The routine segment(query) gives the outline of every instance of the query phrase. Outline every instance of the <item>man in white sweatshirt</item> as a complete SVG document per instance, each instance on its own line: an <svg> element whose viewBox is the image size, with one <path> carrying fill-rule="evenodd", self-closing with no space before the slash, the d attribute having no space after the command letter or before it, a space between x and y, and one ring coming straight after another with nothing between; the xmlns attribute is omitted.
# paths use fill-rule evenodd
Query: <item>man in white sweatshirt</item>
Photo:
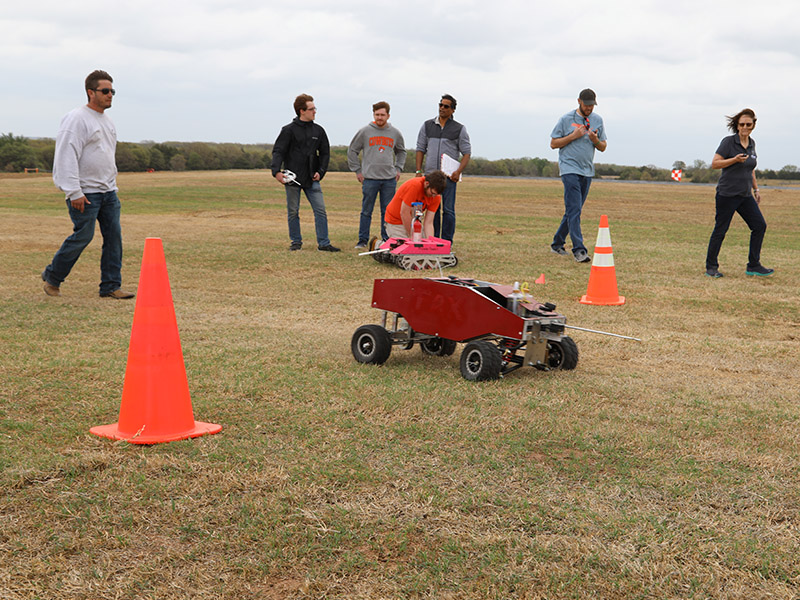
<svg viewBox="0 0 800 600"><path fill-rule="evenodd" d="M376 197L380 194L381 221L382 225L381 231L382 239L386 240L387 236L384 224L386 208L394 196L397 184L405 163L406 151L402 134L388 122L390 105L384 101L373 104L373 121L358 131L350 143L348 150L348 165L351 171L355 172L358 180L362 185L362 206L357 244L356 249L366 248L369 239L370 227Z"/></svg>
<svg viewBox="0 0 800 600"><path fill-rule="evenodd" d="M101 281L98 292L101 297L120 299L133 298L135 294L121 290L122 243L120 221L120 203L117 195L115 153L117 137L114 125L105 112L111 105L115 91L112 86L113 79L106 71L96 70L87 76L84 84L89 103L70 112L62 119L56 140L53 170L53 179L56 186L66 194L66 203L73 226L73 233L64 242L42 274L45 293L50 296L60 296L60 286L94 235L95 222L99 223L103 241L101 257Z"/></svg>

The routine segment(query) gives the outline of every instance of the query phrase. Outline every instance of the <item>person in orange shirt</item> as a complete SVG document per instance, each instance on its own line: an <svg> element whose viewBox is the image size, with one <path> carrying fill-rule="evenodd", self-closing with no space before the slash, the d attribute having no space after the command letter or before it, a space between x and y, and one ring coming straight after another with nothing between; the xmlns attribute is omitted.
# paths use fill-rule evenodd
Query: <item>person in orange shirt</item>
<svg viewBox="0 0 800 600"><path fill-rule="evenodd" d="M441 170L435 170L422 177L413 178L400 186L386 209L385 218L385 224L386 232L389 237L402 238L411 238L411 228L415 213L412 203L421 202L424 213L423 226L423 238L429 238L434 236L433 220L441 201L441 193L446 184L446 176Z"/></svg>

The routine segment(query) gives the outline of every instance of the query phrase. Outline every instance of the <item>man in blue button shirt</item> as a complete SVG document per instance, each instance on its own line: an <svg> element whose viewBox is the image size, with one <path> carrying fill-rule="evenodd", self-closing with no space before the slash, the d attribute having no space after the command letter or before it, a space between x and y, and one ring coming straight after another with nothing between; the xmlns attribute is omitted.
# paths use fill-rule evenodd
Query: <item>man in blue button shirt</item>
<svg viewBox="0 0 800 600"><path fill-rule="evenodd" d="M606 136L602 118L593 111L596 104L596 93L590 89L583 89L579 95L577 109L562 116L551 133L550 148L559 150L559 169L564 189L565 212L551 244L551 251L560 255L568 255L564 247L567 234L571 236L573 256L578 263L590 262L590 258L584 245L581 230L581 214L594 174L594 149L604 152L607 146Z"/></svg>

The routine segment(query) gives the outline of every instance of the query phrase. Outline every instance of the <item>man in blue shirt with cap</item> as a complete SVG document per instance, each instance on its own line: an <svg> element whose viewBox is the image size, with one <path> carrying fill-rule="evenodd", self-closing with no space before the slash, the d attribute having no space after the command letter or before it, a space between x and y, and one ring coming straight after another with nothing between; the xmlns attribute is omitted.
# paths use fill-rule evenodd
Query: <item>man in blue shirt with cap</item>
<svg viewBox="0 0 800 600"><path fill-rule="evenodd" d="M604 152L607 146L606 136L602 118L593 112L596 104L596 93L590 89L583 89L579 95L577 109L562 116L551 133L550 148L559 150L559 169L564 189L565 212L551 244L551 251L560 255L568 255L564 247L567 234L571 237L573 254L576 261L583 264L591 261L583 242L580 219L582 210L594 175L594 149Z"/></svg>

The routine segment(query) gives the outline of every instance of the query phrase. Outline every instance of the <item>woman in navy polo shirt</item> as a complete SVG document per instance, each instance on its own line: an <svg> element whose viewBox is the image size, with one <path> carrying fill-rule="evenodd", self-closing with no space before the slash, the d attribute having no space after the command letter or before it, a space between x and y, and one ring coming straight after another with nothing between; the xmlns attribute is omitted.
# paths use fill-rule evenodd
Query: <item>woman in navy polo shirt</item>
<svg viewBox="0 0 800 600"><path fill-rule="evenodd" d="M729 128L734 134L723 138L712 160L711 168L723 170L716 189L716 207L715 226L709 241L706 262L706 275L715 278L724 276L718 269L718 254L734 213L737 211L751 230L748 264L745 271L747 276L771 276L774 270L762 266L760 262L760 252L766 228L766 223L759 208L761 198L758 188L755 173L757 158L754 140L750 138L757 119L753 110L746 108L735 115L727 118Z"/></svg>

